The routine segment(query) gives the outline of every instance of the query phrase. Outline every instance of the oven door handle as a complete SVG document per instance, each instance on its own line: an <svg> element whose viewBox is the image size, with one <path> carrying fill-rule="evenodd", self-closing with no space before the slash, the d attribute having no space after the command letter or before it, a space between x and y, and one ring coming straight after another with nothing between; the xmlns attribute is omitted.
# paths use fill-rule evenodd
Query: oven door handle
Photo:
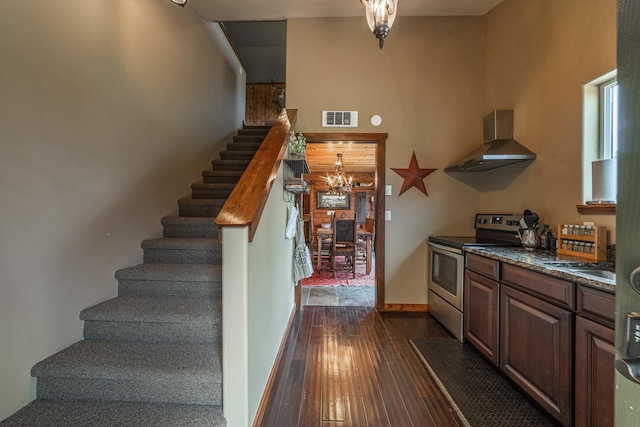
<svg viewBox="0 0 640 427"><path fill-rule="evenodd" d="M452 253L461 254L464 252L460 249L446 246L438 244L433 242L429 242L428 245L434 248L442 251Z"/></svg>

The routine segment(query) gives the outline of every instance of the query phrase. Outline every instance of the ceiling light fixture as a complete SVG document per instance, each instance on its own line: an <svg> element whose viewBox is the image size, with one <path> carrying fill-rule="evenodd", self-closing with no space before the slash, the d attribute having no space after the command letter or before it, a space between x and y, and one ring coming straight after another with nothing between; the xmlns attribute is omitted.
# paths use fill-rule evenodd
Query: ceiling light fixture
<svg viewBox="0 0 640 427"><path fill-rule="evenodd" d="M184 7L186 4L188 0L170 0L174 3L182 7Z"/></svg>
<svg viewBox="0 0 640 427"><path fill-rule="evenodd" d="M387 36L396 16L397 2L399 0L361 0L361 2L365 8L368 26L375 36L379 41L380 50L384 45L384 40Z"/></svg>
<svg viewBox="0 0 640 427"><path fill-rule="evenodd" d="M335 166L335 175L332 177L327 177L327 183L329 187L329 194L341 195L344 193L351 193L353 186L352 177L346 178L344 174L345 170L343 163L343 154L338 152L337 156L337 160Z"/></svg>

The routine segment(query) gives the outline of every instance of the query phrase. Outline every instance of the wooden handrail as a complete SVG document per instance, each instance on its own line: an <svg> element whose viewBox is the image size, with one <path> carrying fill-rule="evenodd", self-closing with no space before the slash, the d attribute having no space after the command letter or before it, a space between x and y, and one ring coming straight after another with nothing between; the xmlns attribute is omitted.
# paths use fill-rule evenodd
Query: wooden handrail
<svg viewBox="0 0 640 427"><path fill-rule="evenodd" d="M252 241L257 228L270 191L279 169L287 146L289 132L294 126L297 115L297 110L289 110L283 109L244 173L227 200L215 221L219 228L226 227L249 227L249 241Z"/></svg>

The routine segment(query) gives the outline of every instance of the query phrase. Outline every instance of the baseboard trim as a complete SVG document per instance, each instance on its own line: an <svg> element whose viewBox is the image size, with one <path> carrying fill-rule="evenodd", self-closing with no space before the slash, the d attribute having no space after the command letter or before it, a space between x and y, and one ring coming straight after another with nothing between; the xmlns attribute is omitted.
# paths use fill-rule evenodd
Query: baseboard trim
<svg viewBox="0 0 640 427"><path fill-rule="evenodd" d="M384 304L384 311L391 312L395 311L398 312L428 312L428 304Z"/></svg>
<svg viewBox="0 0 640 427"><path fill-rule="evenodd" d="M296 306L293 307L287 326L284 333L273 365L267 382L262 397L252 424L253 427L258 427L262 425L263 420L266 410L266 406L274 384L277 371L281 361L289 334L291 329L296 312Z"/></svg>

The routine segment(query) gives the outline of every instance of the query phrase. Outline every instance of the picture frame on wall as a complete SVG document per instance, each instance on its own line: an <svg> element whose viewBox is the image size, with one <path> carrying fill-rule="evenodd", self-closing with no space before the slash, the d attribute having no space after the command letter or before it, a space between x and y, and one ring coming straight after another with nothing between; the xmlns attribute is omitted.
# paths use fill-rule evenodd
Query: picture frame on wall
<svg viewBox="0 0 640 427"><path fill-rule="evenodd" d="M335 194L331 194L327 191L318 190L316 195L317 205L317 209L340 210L351 210L351 198L349 193L340 195Z"/></svg>

